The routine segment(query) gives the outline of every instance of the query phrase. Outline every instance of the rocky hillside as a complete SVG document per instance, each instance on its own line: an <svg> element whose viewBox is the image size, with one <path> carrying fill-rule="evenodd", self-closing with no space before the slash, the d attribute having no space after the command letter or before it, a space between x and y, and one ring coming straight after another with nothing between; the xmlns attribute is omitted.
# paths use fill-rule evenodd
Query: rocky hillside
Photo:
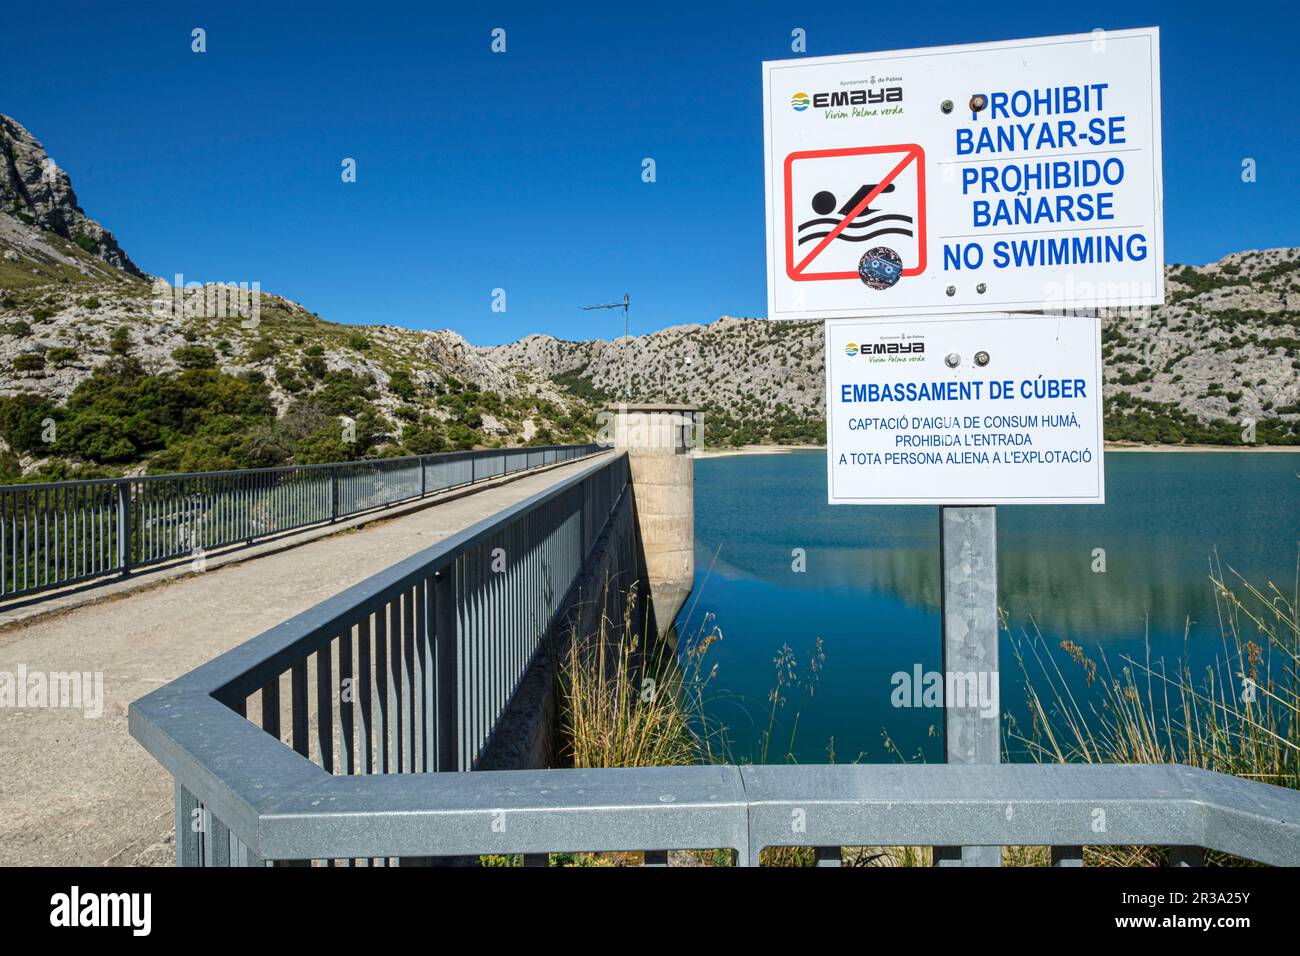
<svg viewBox="0 0 1300 956"><path fill-rule="evenodd" d="M68 174L56 164L30 132L13 119L0 114L0 209L18 225L32 227L26 235L9 230L3 241L28 246L30 252L40 256L54 255L41 233L47 233L77 244L81 249L132 276L143 277L143 273L122 250L113 234L86 216L78 204ZM10 253L11 249L4 253L11 261L17 261Z"/></svg>
<svg viewBox="0 0 1300 956"><path fill-rule="evenodd" d="M823 442L824 362L821 324L724 317L706 325L680 325L619 341L568 342L537 334L510 345L475 348L454 332L333 324L296 302L261 292L255 319L248 300L211 288L184 292L179 310L174 290L137 269L111 235L80 211L68 179L24 128L0 115L0 479L263 465L493 445L587 440L595 433L599 408L622 397L691 403L705 407L708 444ZM1241 443L1244 419L1254 419L1261 443L1300 443L1300 248L1237 253L1204 267L1168 266L1168 304L1145 314L1105 319L1107 437L1115 441Z"/></svg>
<svg viewBox="0 0 1300 956"><path fill-rule="evenodd" d="M1239 443L1244 419L1254 419L1259 442L1300 442L1300 248L1237 252L1205 267L1167 265L1167 303L1162 307L1102 319L1108 440ZM724 317L709 325L676 326L627 341L565 342L541 334L485 351L506 367L536 370L582 395L601 396L634 395L703 405L711 410L712 440L789 440L791 430L811 436L824 413L824 362L822 325Z"/></svg>
<svg viewBox="0 0 1300 956"><path fill-rule="evenodd" d="M675 326L645 335L616 341L567 342L536 334L515 343L483 350L506 368L531 369L573 392L597 402L629 396L635 400L652 399L699 405L707 409L706 442L824 442L824 360L821 322L771 322L761 319L724 316L710 324Z"/></svg>
<svg viewBox="0 0 1300 956"><path fill-rule="evenodd" d="M214 287L184 293L196 309L175 311L173 291L164 283L102 273L88 252L50 233L15 244L0 214L0 437L11 446L22 474L55 477L131 471L241 467L514 444L580 441L595 432L596 421L587 404L545 379L502 366L451 331L416 331L390 326L346 326L328 322L296 302L262 293L256 320L246 313L207 314L198 302L213 297ZM15 422L56 421L58 441L14 440ZM0 449L0 475L13 479L16 465Z"/></svg>

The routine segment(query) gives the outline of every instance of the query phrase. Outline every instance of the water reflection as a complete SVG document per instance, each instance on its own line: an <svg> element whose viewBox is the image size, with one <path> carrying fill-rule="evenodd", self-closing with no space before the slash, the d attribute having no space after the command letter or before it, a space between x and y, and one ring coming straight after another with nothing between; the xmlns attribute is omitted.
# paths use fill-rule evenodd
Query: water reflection
<svg viewBox="0 0 1300 956"><path fill-rule="evenodd" d="M829 664L812 708L800 717L801 758L821 760L831 736L841 754L880 760L892 759L881 748L881 730L937 760L937 743L929 731L938 715L889 708L889 673L939 661L938 508L826 506L823 453L701 460L696 468L697 576L692 619L680 629L687 635L710 612L726 637L719 649L719 680L733 717L737 700L750 701L760 713L771 684L772 652L788 641L799 653L818 636L826 641ZM1003 507L999 509L999 602L1013 631L1037 627L1052 648L1064 639L1112 654L1135 653L1149 637L1153 657L1176 663L1186 650L1195 669L1204 666L1221 647L1208 563L1214 553L1255 583L1273 580L1288 594L1294 593L1300 533L1300 454L1115 453L1107 456L1107 506ZM1009 650L1003 646L1003 698L1012 702L1018 693ZM806 570L797 573L800 548Z"/></svg>

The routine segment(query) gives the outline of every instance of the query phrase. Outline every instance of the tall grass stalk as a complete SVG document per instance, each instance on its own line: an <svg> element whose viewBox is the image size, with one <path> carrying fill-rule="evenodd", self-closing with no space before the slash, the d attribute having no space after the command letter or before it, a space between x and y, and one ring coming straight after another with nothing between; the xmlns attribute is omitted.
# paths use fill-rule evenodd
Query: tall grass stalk
<svg viewBox="0 0 1300 956"><path fill-rule="evenodd" d="M1029 727L1009 719L1003 743L1009 758L1062 763L1179 763L1291 788L1300 788L1300 600L1286 597L1274 583L1258 588L1229 567L1227 575L1216 557L1210 565L1222 654L1200 674L1193 674L1186 651L1192 622L1185 623L1183 659L1171 668L1163 660L1151 661L1149 639L1142 660L1124 655L1114 667L1103 652L1095 660L1073 641L1060 641L1059 650L1097 693L1082 701L1070 687L1058 655L1052 653L1037 626L1011 637L1012 651L1024 677ZM1089 848L1088 863L1138 865L1162 862L1165 851L1154 848Z"/></svg>
<svg viewBox="0 0 1300 956"><path fill-rule="evenodd" d="M571 633L559 670L563 748L562 756L575 767L588 768L668 766L700 763L708 745L699 733L700 721L692 719L693 702L704 698L700 687L686 693L689 674L678 665L670 645L644 633L636 621L636 587L629 588L620 620L612 620L609 614L610 594L607 583L595 634Z"/></svg>

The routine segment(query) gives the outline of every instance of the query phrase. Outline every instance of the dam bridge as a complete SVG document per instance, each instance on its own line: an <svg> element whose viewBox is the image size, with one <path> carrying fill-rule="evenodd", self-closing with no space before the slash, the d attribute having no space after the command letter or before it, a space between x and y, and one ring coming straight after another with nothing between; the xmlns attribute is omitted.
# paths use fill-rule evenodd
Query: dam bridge
<svg viewBox="0 0 1300 956"><path fill-rule="evenodd" d="M547 866L553 854L619 851L655 866L698 860L674 851L707 851L715 861L758 866L770 847L812 847L818 865L840 865L845 847L930 846L937 865L997 865L1003 846L1048 846L1054 866L1081 866L1084 845L1168 846L1175 865L1198 865L1207 849L1270 864L1300 865L1300 793L1182 765L707 765L606 769L558 768L552 649L568 635L590 634L602 615L617 622L630 599L656 636L668 632L693 580L692 410L670 406L624 407L612 446L481 452L466 481L430 488L429 475L453 466L433 455L354 483L349 494L401 487L407 494L355 514L324 514L350 478L342 470L311 507L318 520L289 529L314 540L242 542L233 553L207 555L205 569L145 582L116 582L121 592L86 604L84 595L28 596L26 608L0 611L0 672L18 666L109 671L105 719L86 722L76 713L0 711L7 757L24 769L7 777L0 798L0 862L175 863L200 866L417 865L489 854Z"/></svg>

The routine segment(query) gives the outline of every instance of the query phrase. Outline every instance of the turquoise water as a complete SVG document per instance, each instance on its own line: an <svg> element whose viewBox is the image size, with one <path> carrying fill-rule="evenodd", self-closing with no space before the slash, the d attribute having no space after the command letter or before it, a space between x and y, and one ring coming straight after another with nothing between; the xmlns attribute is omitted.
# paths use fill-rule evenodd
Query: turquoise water
<svg viewBox="0 0 1300 956"><path fill-rule="evenodd" d="M687 641L706 624L719 626L724 638L709 649L707 659L719 668L710 685L709 714L726 725L733 757L756 760L775 682L774 656L788 643L802 673L820 637L826 658L811 699L789 687L768 761L784 760L795 712L799 715L794 753L801 762L826 762L832 739L836 761L891 762L885 734L906 757L941 761L942 741L933 731L942 711L891 706L892 674L940 669L938 508L828 506L824 452L703 459L696 462L696 586L678 621L678 636ZM1120 668L1123 656L1158 659L1176 667L1185 652L1196 673L1225 655L1208 571L1213 554L1257 584L1272 580L1294 596L1300 529L1300 454L1124 452L1107 455L1106 506L999 507L999 601L1013 635L1038 629L1051 649L1067 638ZM1024 717L1024 686L1005 635L1002 644L1001 708ZM1067 680L1081 695L1088 696L1077 669L1058 653ZM804 549L806 571L794 571L794 549ZM1096 549L1104 550L1105 573L1095 573Z"/></svg>

